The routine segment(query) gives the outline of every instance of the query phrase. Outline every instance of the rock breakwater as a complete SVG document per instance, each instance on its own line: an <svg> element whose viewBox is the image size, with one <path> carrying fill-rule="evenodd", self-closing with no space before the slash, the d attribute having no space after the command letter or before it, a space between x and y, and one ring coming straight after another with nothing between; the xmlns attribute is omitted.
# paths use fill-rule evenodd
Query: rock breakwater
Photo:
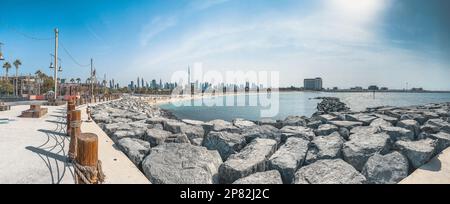
<svg viewBox="0 0 450 204"><path fill-rule="evenodd" d="M94 106L92 115L97 124L112 138L115 143L146 176L154 184L181 184L202 183L207 184L230 183L302 183L306 184L327 183L397 183L407 176L414 170L427 162L434 156L450 146L450 103L431 104L405 107L375 107L362 112L353 112L339 100L326 98L318 105L318 112L311 117L290 116L283 120L271 120L251 121L243 119L236 119L232 121L216 120L206 122L190 120L178 120L169 113L136 97L127 96L120 100Z"/></svg>

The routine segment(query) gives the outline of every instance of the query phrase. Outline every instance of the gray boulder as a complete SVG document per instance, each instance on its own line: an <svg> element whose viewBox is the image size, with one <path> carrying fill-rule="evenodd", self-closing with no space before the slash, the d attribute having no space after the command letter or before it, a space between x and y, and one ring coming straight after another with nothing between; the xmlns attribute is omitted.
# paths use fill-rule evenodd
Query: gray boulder
<svg viewBox="0 0 450 204"><path fill-rule="evenodd" d="M269 139L262 139L258 138L254 140L238 153L233 155L229 156L228 160L223 163L219 168L220 180L224 183L231 183L237 180L237 179L245 177L257 172L261 172L266 170L266 164L269 157L276 151L277 143L275 140Z"/></svg>
<svg viewBox="0 0 450 204"><path fill-rule="evenodd" d="M414 141L397 141L395 144L396 147L401 153L407 157L411 165L414 169L418 168L427 162L431 159L435 152L436 145L436 141L428 138L429 139Z"/></svg>
<svg viewBox="0 0 450 204"><path fill-rule="evenodd" d="M317 130L315 130L315 134L319 136L325 136L330 134L334 132L339 130L339 128L337 126L329 124L322 124L322 126L321 124Z"/></svg>
<svg viewBox="0 0 450 204"><path fill-rule="evenodd" d="M324 123L320 120L315 120L317 121L312 121L306 124L308 125L305 125L309 128L314 129L316 129L322 124Z"/></svg>
<svg viewBox="0 0 450 204"><path fill-rule="evenodd" d="M147 141L149 141L152 147L162 144L168 137L172 135L172 133L164 130L158 129L152 128L154 129L148 129L144 138Z"/></svg>
<svg viewBox="0 0 450 204"><path fill-rule="evenodd" d="M391 127L393 126L391 122L389 122L381 118L378 118L374 120L370 123L370 126L375 127Z"/></svg>
<svg viewBox="0 0 450 204"><path fill-rule="evenodd" d="M255 173L243 178L241 178L232 183L234 184L283 184L281 177L279 172L275 170L270 170L272 171L259 172Z"/></svg>
<svg viewBox="0 0 450 204"><path fill-rule="evenodd" d="M385 155L378 154L378 153L369 158L363 168L362 173L367 179L368 183L379 184L394 184L399 182L408 176L409 167L407 158L400 153L396 151Z"/></svg>
<svg viewBox="0 0 450 204"><path fill-rule="evenodd" d="M374 116L362 113L358 113L360 114L346 115L346 119L350 121L358 121L363 123L363 125L368 125L378 117L374 117Z"/></svg>
<svg viewBox="0 0 450 204"><path fill-rule="evenodd" d="M379 133L381 129L379 128L381 127L369 126L359 126L355 127L350 130L350 134L372 134Z"/></svg>
<svg viewBox="0 0 450 204"><path fill-rule="evenodd" d="M448 122L441 119L431 119L429 120L428 120L426 124L432 126L438 127L440 131L447 132L445 133L450 133L450 123L448 123Z"/></svg>
<svg viewBox="0 0 450 204"><path fill-rule="evenodd" d="M340 136L346 140L348 140L350 135L350 131L348 129L344 128L340 128L339 130L339 134L342 135Z"/></svg>
<svg viewBox="0 0 450 204"><path fill-rule="evenodd" d="M150 155L146 157L142 163L143 170L147 178L154 184L214 184L218 183L218 169L222 162L219 154L215 151L210 151L203 147L199 147L184 143L166 143L153 148L152 149Z"/></svg>
<svg viewBox="0 0 450 204"><path fill-rule="evenodd" d="M340 128L346 128L350 130L355 127L360 126L364 125L363 124L362 122L348 121L329 121L328 123L336 126Z"/></svg>
<svg viewBox="0 0 450 204"><path fill-rule="evenodd" d="M253 122L248 120L237 118L232 121L234 126L236 126L238 128L244 128L253 126L257 125Z"/></svg>
<svg viewBox="0 0 450 204"><path fill-rule="evenodd" d="M381 127L381 131L384 132L389 135L392 141L405 140L413 140L415 139L414 132L408 129L403 128L399 127Z"/></svg>
<svg viewBox="0 0 450 204"><path fill-rule="evenodd" d="M286 141L288 138L293 137L298 137L303 138L307 140L312 140L315 136L315 135L312 129L302 126L286 126L282 128L281 129L281 138L282 142Z"/></svg>
<svg viewBox="0 0 450 204"><path fill-rule="evenodd" d="M430 123L426 123L420 127L421 134L422 133L434 134L440 132L440 130L441 128L437 126L429 124Z"/></svg>
<svg viewBox="0 0 450 204"><path fill-rule="evenodd" d="M202 126L194 125L192 125L184 124L180 126L180 132L184 134L188 137L191 142L195 139L198 138L203 138L205 134L205 131L203 127Z"/></svg>
<svg viewBox="0 0 450 204"><path fill-rule="evenodd" d="M130 130L132 129L130 125L126 123L112 123L108 124L105 124L103 128L104 131L109 135L110 135L117 131L122 130Z"/></svg>
<svg viewBox="0 0 450 204"><path fill-rule="evenodd" d="M275 127L279 129L281 128L282 124L280 121L278 121L268 118L265 118L261 119L259 122L258 120L258 125L269 125Z"/></svg>
<svg viewBox="0 0 450 204"><path fill-rule="evenodd" d="M162 124L166 121L168 120L168 119L160 117L155 117L151 118L147 118L146 120L146 123L151 124Z"/></svg>
<svg viewBox="0 0 450 204"><path fill-rule="evenodd" d="M106 124L111 123L111 117L109 117L109 115L105 113L96 113L98 114L93 114L92 117L97 123L104 123Z"/></svg>
<svg viewBox="0 0 450 204"><path fill-rule="evenodd" d="M341 154L342 147L345 141L342 138L337 132L335 132L327 136L319 136L314 138L310 144L306 159L306 164L310 164L313 163L318 160L325 159L333 159L340 158L342 153Z"/></svg>
<svg viewBox="0 0 450 204"><path fill-rule="evenodd" d="M231 123L230 122L218 119L218 120L209 121L208 124L212 126L212 131L220 132L225 131L235 133L239 133L240 131L240 129L235 126Z"/></svg>
<svg viewBox="0 0 450 204"><path fill-rule="evenodd" d="M420 124L424 124L426 122L427 118L420 114L416 113L409 113L401 115L400 120L400 121L405 120L414 120Z"/></svg>
<svg viewBox="0 0 450 204"><path fill-rule="evenodd" d="M436 144L436 153L439 153L446 149L446 148L450 147L450 134L443 132L438 132L440 133L432 134L428 137L437 141Z"/></svg>
<svg viewBox="0 0 450 204"><path fill-rule="evenodd" d="M414 137L418 136L420 132L420 123L415 120L402 120L397 123L397 127L401 127L409 130L413 132L414 133Z"/></svg>
<svg viewBox="0 0 450 204"><path fill-rule="evenodd" d="M193 139L190 139L190 143L193 145L198 146L202 146L202 145L204 138L197 138Z"/></svg>
<svg viewBox="0 0 450 204"><path fill-rule="evenodd" d="M376 153L386 153L389 149L390 144L390 140L388 135L383 133L377 134L354 134L350 136L350 140L344 143L343 148L343 156L344 160L353 166L359 171L361 171L364 165L368 159Z"/></svg>
<svg viewBox="0 0 450 204"><path fill-rule="evenodd" d="M197 126L201 126L205 124L205 122L196 120L184 119L181 121L189 125Z"/></svg>
<svg viewBox="0 0 450 204"><path fill-rule="evenodd" d="M148 118L147 115L148 114L143 114L140 113L132 115L129 117L132 121L137 121L144 120Z"/></svg>
<svg viewBox="0 0 450 204"><path fill-rule="evenodd" d="M135 165L140 166L142 161L146 155L150 152L150 144L147 142L139 139L133 138L125 138L118 140L118 145L121 150L126 154Z"/></svg>
<svg viewBox="0 0 450 204"><path fill-rule="evenodd" d="M321 123L326 123L330 121L334 121L340 119L337 116L329 114L325 114L321 115L315 116L315 118L321 121L323 122Z"/></svg>
<svg viewBox="0 0 450 204"><path fill-rule="evenodd" d="M287 139L286 143L279 148L279 150L274 153L270 158L268 162L269 169L278 170L281 174L284 183L291 183L295 172L298 168L302 166L305 160L308 149L309 141L302 138L292 137Z"/></svg>
<svg viewBox="0 0 450 204"><path fill-rule="evenodd" d="M253 126L245 128L242 130L242 134L248 143L257 138L273 139L273 140L277 141L277 145L278 144L282 141L281 135L281 131L273 126L269 125L263 125L261 126Z"/></svg>
<svg viewBox="0 0 450 204"><path fill-rule="evenodd" d="M232 154L234 154L241 150L246 144L246 142L245 138L241 135L236 133L224 132L216 132L212 131L204 138L203 142L203 146L210 150L217 150L221 156L221 158L225 161Z"/></svg>
<svg viewBox="0 0 450 204"><path fill-rule="evenodd" d="M426 120L439 118L439 115L433 112L429 111L423 111L422 114L424 118L425 116Z"/></svg>
<svg viewBox="0 0 450 204"><path fill-rule="evenodd" d="M132 121L131 119L127 118L118 117L116 118L112 118L110 121L110 123L131 123Z"/></svg>
<svg viewBox="0 0 450 204"><path fill-rule="evenodd" d="M294 184L361 184L366 183L366 178L349 164L341 159L334 159L330 160L326 159L327 160L319 160L307 166L300 168L295 174Z"/></svg>
<svg viewBox="0 0 450 204"><path fill-rule="evenodd" d="M145 131L144 129L136 128L132 130L121 130L117 131L112 134L111 139L116 142L121 139L126 138L136 138L140 139L144 137L145 135Z"/></svg>
<svg viewBox="0 0 450 204"><path fill-rule="evenodd" d="M163 123L163 127L165 131L168 131L174 134L181 133L181 126L185 125L186 124L178 121L164 121Z"/></svg>
<svg viewBox="0 0 450 204"><path fill-rule="evenodd" d="M282 121L282 125L283 127L286 126L306 126L306 122L304 118L299 116L289 116L285 118L286 119Z"/></svg>
<svg viewBox="0 0 450 204"><path fill-rule="evenodd" d="M137 121L133 121L135 122L128 123L131 128L137 128L146 129L151 128L154 126L149 124L148 123L147 125L146 120L139 120Z"/></svg>
<svg viewBox="0 0 450 204"><path fill-rule="evenodd" d="M395 125L397 123L398 119L394 117L392 117L382 114L375 114L375 116L384 120L392 124L393 125Z"/></svg>
<svg viewBox="0 0 450 204"><path fill-rule="evenodd" d="M186 134L182 133L177 133L179 134L173 134L167 137L164 141L166 143L189 143L190 145L190 141Z"/></svg>

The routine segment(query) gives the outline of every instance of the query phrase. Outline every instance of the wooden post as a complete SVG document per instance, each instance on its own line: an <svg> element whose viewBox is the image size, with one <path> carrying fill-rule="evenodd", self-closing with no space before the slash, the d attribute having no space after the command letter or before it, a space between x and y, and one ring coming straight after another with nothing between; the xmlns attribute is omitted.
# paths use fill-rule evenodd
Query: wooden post
<svg viewBox="0 0 450 204"><path fill-rule="evenodd" d="M75 159L77 155L77 150L76 152L77 146L77 144L79 135L81 135L81 111L79 110L74 110L69 114L71 115L70 130L70 138L71 136L69 147L69 152L68 154L70 159Z"/></svg>
<svg viewBox="0 0 450 204"><path fill-rule="evenodd" d="M74 103L72 102L74 101L69 101L67 107L67 116L66 120L67 122L66 127L67 125L66 132L69 137L71 133L70 129L71 115L71 111L75 110L76 107Z"/></svg>
<svg viewBox="0 0 450 204"><path fill-rule="evenodd" d="M97 168L98 162L98 138L96 134L90 133L83 133L78 136L77 141L78 139L77 149L77 153L76 162L82 166L94 168ZM89 178L87 178L94 182L91 183L97 184L98 180L97 175L91 175L94 177ZM84 183L78 176L78 183L82 184Z"/></svg>

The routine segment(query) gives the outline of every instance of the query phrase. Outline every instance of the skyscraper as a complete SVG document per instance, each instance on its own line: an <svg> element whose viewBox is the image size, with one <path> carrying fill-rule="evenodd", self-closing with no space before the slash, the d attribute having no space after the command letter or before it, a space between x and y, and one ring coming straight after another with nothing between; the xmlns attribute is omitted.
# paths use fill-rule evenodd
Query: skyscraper
<svg viewBox="0 0 450 204"><path fill-rule="evenodd" d="M191 84L190 71L190 67L188 64L188 85Z"/></svg>

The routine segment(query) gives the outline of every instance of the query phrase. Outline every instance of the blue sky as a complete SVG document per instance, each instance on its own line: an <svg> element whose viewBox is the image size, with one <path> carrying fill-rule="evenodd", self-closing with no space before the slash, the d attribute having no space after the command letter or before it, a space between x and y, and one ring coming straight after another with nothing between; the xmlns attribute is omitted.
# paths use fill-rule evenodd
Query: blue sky
<svg viewBox="0 0 450 204"><path fill-rule="evenodd" d="M141 75L147 80L158 79L169 80L173 73L197 62L202 62L205 70L254 70L279 71L281 86L295 85L301 87L303 78L321 76L326 87L338 86L343 88L375 84L392 88L417 87L436 90L450 90L450 25L449 2L444 0L276 0L130 0L62 1L2 0L0 16L0 42L5 44L2 49L8 61L19 58L23 61L22 73L33 73L38 67L49 74L50 55L54 46L52 40L33 40L26 37L51 38L54 26L60 29L60 42L80 64L87 64L92 56L99 75L107 74L107 78L114 78L123 85ZM78 66L61 48L59 50L64 69L63 77L80 77L84 79L89 73L89 68Z"/></svg>

